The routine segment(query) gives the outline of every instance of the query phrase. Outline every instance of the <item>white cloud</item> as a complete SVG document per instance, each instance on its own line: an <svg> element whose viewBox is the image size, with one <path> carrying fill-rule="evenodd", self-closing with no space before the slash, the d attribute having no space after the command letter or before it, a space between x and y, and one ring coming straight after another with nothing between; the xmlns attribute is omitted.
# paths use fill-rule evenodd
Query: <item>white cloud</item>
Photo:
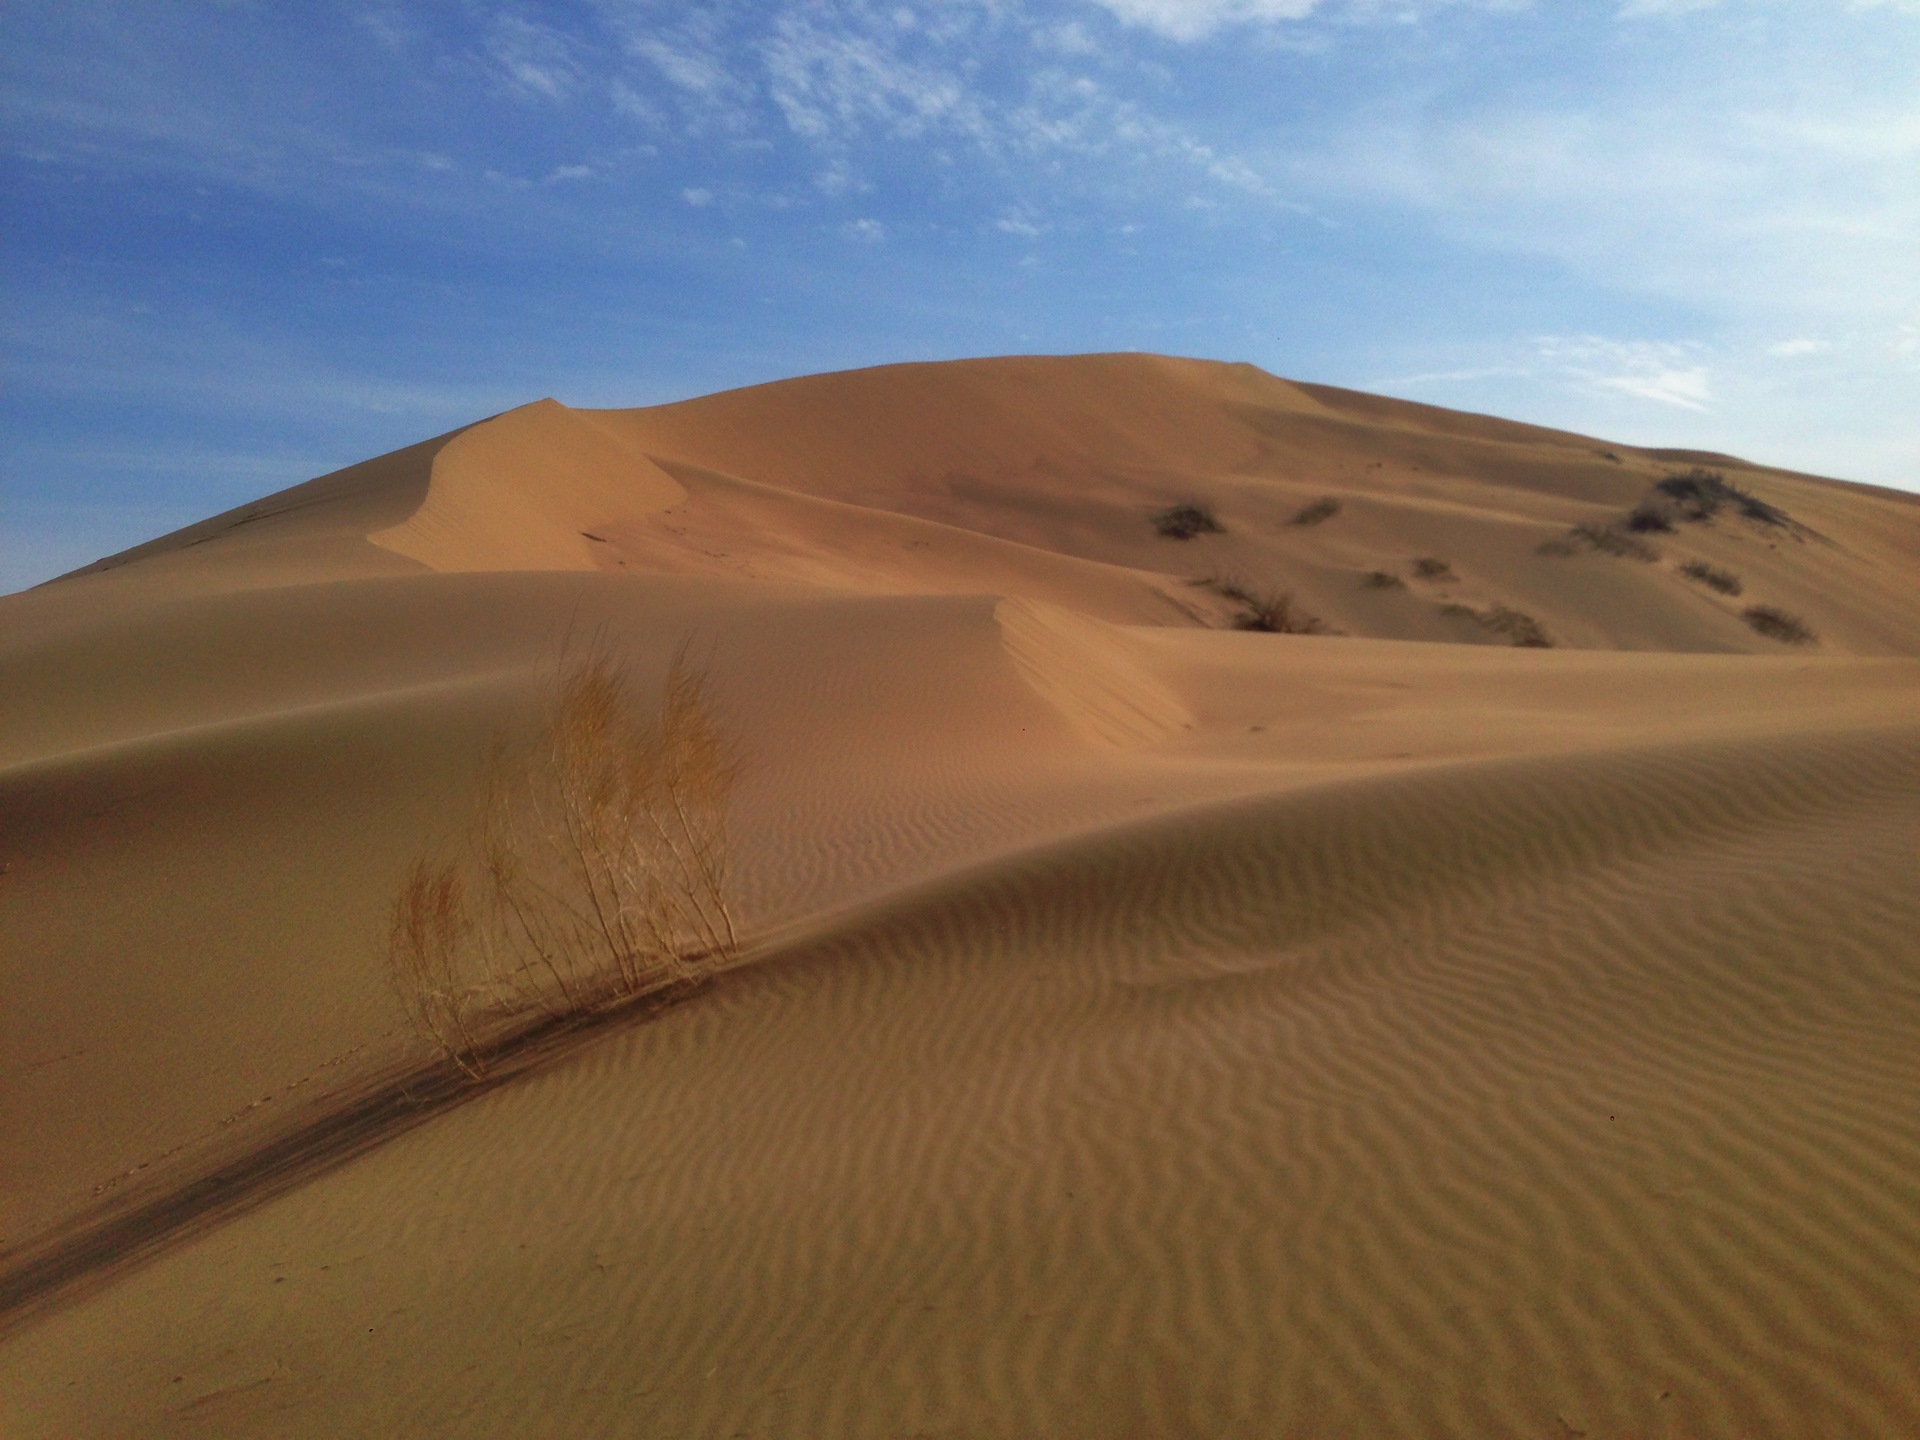
<svg viewBox="0 0 1920 1440"><path fill-rule="evenodd" d="M870 218L861 218L850 222L842 227L842 234L847 238L861 243L874 244L884 241L887 236L887 227L880 221Z"/></svg>
<svg viewBox="0 0 1920 1440"><path fill-rule="evenodd" d="M709 206L714 198L713 192L709 189L701 187L689 187L681 191L681 198L688 205L695 208L703 208Z"/></svg>
<svg viewBox="0 0 1920 1440"><path fill-rule="evenodd" d="M1777 342L1767 346L1765 353L1770 356L1778 358L1795 358L1823 352L1832 348L1830 342L1809 338L1796 338Z"/></svg>
<svg viewBox="0 0 1920 1440"><path fill-rule="evenodd" d="M486 49L511 87L522 95L556 101L567 100L579 86L584 71L572 40L562 32L513 15L496 15L487 34Z"/></svg>
<svg viewBox="0 0 1920 1440"><path fill-rule="evenodd" d="M1318 8L1321 0L1093 0L1126 24L1150 30L1176 41L1191 41L1206 38L1227 25L1302 19Z"/></svg>
<svg viewBox="0 0 1920 1440"><path fill-rule="evenodd" d="M1684 14L1717 6L1721 0L1624 0L1615 14L1621 19L1634 19L1658 16Z"/></svg>
<svg viewBox="0 0 1920 1440"><path fill-rule="evenodd" d="M986 139L990 129L985 104L957 64L945 66L909 58L886 36L863 27L822 23L812 10L783 12L762 48L769 92L793 133L812 140L849 139L870 131L897 138L917 138L932 132L957 133L977 140Z"/></svg>
<svg viewBox="0 0 1920 1440"><path fill-rule="evenodd" d="M583 164L568 164L555 167L546 178L549 183L555 183L584 180L591 177L594 173L593 167Z"/></svg>
<svg viewBox="0 0 1920 1440"><path fill-rule="evenodd" d="M1695 347L1667 342L1619 341L1591 335L1572 337L1545 337L1536 343L1537 352L1548 371L1599 390L1616 392L1674 407L1700 412L1708 410L1713 399L1708 367L1692 360Z"/></svg>

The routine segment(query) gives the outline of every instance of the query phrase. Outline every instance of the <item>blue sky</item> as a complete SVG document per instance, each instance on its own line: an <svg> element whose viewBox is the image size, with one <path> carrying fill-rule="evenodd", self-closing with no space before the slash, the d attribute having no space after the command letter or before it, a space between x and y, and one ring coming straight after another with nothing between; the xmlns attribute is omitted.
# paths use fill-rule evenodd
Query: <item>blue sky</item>
<svg viewBox="0 0 1920 1440"><path fill-rule="evenodd" d="M1250 360L1275 372L1584 430L1628 442L1691 445L1920 491L1920 0L1028 0L490 3L6 0L0 22L0 590L14 589L257 495L545 394L580 405L641 405L821 369L978 354L1133 349Z"/></svg>

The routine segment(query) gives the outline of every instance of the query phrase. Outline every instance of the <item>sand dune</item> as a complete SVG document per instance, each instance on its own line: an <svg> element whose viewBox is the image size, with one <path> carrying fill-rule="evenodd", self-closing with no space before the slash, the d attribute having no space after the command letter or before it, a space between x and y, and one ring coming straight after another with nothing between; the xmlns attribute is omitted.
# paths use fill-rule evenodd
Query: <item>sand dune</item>
<svg viewBox="0 0 1920 1440"><path fill-rule="evenodd" d="M284 1434L1245 1435L1908 1435L1920 1426L1920 1224L1904 1199L1920 1171L1912 1059L1920 1035L1920 501L1730 460L1650 451L1179 359L1106 356L961 362L808 378L644 411L576 411L547 400L279 494L0 603L0 1426L10 1435ZM436 1081L382 981L384 914L410 858L460 829L491 747L534 732L568 637L596 637L650 688L689 641L746 763L731 822L745 963L687 1004L548 1042L478 1093ZM1241 633L1248 600L1282 592L1331 634ZM1181 541L1156 534L1157 511L1202 505L1224 528ZM1742 618L1763 603L1813 634L1796 644ZM1725 489L1659 488L1703 465Z"/></svg>

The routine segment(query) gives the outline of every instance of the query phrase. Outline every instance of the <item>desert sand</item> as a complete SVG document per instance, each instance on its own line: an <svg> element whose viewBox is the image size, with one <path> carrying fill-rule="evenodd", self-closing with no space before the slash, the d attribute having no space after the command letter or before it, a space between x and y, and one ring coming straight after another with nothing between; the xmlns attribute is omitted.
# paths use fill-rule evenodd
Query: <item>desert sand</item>
<svg viewBox="0 0 1920 1440"><path fill-rule="evenodd" d="M587 411L545 400L268 497L0 603L0 1434L36 1436L1911 1436L1920 1432L1920 497L1283 381L1246 365L1115 355L947 362L805 378L645 410ZM538 728L562 646L583 633L611 648L645 694L688 646L743 764L729 822L740 961L693 997L557 1036L479 1086L441 1081L385 982L387 912L412 858L459 833L491 750ZM1159 517L1183 505L1218 525L1179 540Z"/></svg>

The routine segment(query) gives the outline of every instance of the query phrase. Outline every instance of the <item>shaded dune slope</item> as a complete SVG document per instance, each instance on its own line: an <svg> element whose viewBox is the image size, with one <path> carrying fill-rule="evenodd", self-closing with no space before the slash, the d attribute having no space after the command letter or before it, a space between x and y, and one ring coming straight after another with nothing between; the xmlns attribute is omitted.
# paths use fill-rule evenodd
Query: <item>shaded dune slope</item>
<svg viewBox="0 0 1920 1440"><path fill-rule="evenodd" d="M58 1386L30 1383L62 1352L96 1355L95 1434L135 1433L113 1418L189 1375L172 1408L222 1432L405 1428L410 1413L461 1417L477 1433L528 1433L560 1406L580 1433L627 1424L669 1433L1270 1434L1277 1419L1314 1433L1902 1435L1920 1414L1909 1352L1920 1237L1902 1197L1920 1152L1917 1116L1884 1103L1906 1074L1920 1005L1914 898L1900 883L1919 837L1920 731L1907 728L1463 767L1205 808L1024 853L893 899L736 978L715 995L447 1117L122 1281L111 1320L86 1306L53 1315L0 1356L25 1422L56 1429L80 1413ZM137 1336L191 1304L200 1331L157 1356Z"/></svg>

